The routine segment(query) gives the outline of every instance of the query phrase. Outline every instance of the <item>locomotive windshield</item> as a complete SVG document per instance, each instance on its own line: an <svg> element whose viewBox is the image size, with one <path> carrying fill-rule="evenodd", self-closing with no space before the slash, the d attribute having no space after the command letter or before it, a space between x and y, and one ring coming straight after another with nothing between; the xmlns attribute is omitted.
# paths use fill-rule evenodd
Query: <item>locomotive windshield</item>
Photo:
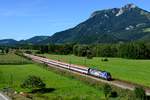
<svg viewBox="0 0 150 100"><path fill-rule="evenodd" d="M111 75L108 71L107 74L107 78L109 78L110 80L111 76Z"/></svg>

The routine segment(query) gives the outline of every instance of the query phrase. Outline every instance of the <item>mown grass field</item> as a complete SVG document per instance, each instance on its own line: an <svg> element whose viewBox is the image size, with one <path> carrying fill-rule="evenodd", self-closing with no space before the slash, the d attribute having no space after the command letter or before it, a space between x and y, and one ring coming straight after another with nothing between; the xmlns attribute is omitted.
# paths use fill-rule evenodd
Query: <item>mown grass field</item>
<svg viewBox="0 0 150 100"><path fill-rule="evenodd" d="M64 77L54 73L42 68L37 65L33 64L30 64L26 65L0 65L0 88L8 87L8 86L12 87L18 91L25 91L27 92L31 90L26 89L22 89L20 86L20 85L25 78L29 75L33 75L40 76L44 81L47 85L46 87L49 88L53 88L55 89L53 92L44 94L42 94L50 99L47 100L50 100L56 98L56 99L59 98L59 99L62 98L65 100L66 99L72 99L76 100L77 98L81 99L81 98L85 99L94 100L98 100L103 97L102 91L99 90L92 87L86 85L80 82L73 79ZM42 100L41 98L40 100Z"/></svg>
<svg viewBox="0 0 150 100"><path fill-rule="evenodd" d="M40 65L34 64L33 63L31 64L12 65L6 65L0 64L0 90L2 90L4 88L10 87L14 89L15 91L20 92L31 92L31 90L29 89L25 89L20 87L20 85L23 81L23 80L27 78L28 75L35 75L41 77L46 84L46 87L54 89L52 92L43 94L36 94L38 93L33 94L34 98L34 100L74 100L99 100L100 98L104 98L104 96L101 89L97 89L88 85L85 84L80 81L74 79L70 77L66 77L47 70ZM6 55L0 55L0 61L7 61L7 63L14 63L22 61L22 59L27 61L29 61L24 58L21 57L14 54L10 54ZM21 99L16 99L19 100Z"/></svg>
<svg viewBox="0 0 150 100"><path fill-rule="evenodd" d="M17 55L13 53L8 53L10 54L1 54L0 57L0 65L4 64L3 65L7 64L5 65L10 64L15 64L13 65L18 64L25 64L30 63L32 62L28 60Z"/></svg>
<svg viewBox="0 0 150 100"><path fill-rule="evenodd" d="M48 58L49 58L62 61L69 63L71 63L86 66L96 68L101 70L105 70L111 73L113 77L114 78L115 78L131 82L143 85L150 87L150 60L134 60L130 59L114 58L108 58L109 61L107 62L102 62L100 57L96 57L92 59L86 59L83 57L79 57L71 55L59 55L43 54Z"/></svg>

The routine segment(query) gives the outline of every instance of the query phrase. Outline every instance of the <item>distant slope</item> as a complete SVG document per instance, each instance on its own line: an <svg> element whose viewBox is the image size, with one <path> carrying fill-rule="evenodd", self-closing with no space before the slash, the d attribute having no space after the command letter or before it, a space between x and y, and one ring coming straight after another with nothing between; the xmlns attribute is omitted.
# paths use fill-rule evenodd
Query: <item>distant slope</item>
<svg viewBox="0 0 150 100"><path fill-rule="evenodd" d="M11 39L6 39L0 40L0 45L7 45L5 46L9 45L13 45L26 44L38 44L36 45L44 44L48 44L47 40L45 43L45 39L46 40L50 37L48 36L37 36L30 38L30 39L18 41Z"/></svg>
<svg viewBox="0 0 150 100"><path fill-rule="evenodd" d="M21 40L20 43L21 44L46 44L43 42L49 38L49 36L36 36L34 37L33 37L29 39L25 40Z"/></svg>
<svg viewBox="0 0 150 100"><path fill-rule="evenodd" d="M114 43L122 41L123 42L134 41L138 40L145 39L144 37L150 34L150 32L147 32L143 30L150 27L150 13L138 7L133 4L128 4L121 8L116 8L98 11L94 12L90 17L89 19L73 28L60 32L56 33L52 36L46 41L50 41L51 43L55 43L59 44L64 43L70 43L75 42L83 44L100 43Z"/></svg>
<svg viewBox="0 0 150 100"><path fill-rule="evenodd" d="M18 44L18 41L11 39L2 39L4 40L0 40L0 45L14 45Z"/></svg>

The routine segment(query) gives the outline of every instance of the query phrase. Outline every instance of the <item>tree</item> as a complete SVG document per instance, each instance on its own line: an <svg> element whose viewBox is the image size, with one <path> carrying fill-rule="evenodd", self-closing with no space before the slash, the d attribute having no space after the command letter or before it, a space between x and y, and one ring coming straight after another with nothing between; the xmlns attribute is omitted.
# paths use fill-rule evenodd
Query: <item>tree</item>
<svg viewBox="0 0 150 100"><path fill-rule="evenodd" d="M76 56L78 56L78 45L74 45L76 46L73 46L73 54Z"/></svg>
<svg viewBox="0 0 150 100"><path fill-rule="evenodd" d="M88 59L92 59L93 58L93 54L92 54L91 50L87 50L86 53L87 51L87 57Z"/></svg>
<svg viewBox="0 0 150 100"><path fill-rule="evenodd" d="M9 48L6 48L5 51L7 55L9 52Z"/></svg>
<svg viewBox="0 0 150 100"><path fill-rule="evenodd" d="M40 49L41 54L48 53L48 46L46 45L42 45L41 44Z"/></svg>
<svg viewBox="0 0 150 100"><path fill-rule="evenodd" d="M46 87L46 85L42 80L40 77L36 76L28 76L27 79L25 79L23 83L21 85L22 88L28 88L37 89L41 89Z"/></svg>
<svg viewBox="0 0 150 100"><path fill-rule="evenodd" d="M2 54L6 53L5 52L3 48L2 50Z"/></svg>
<svg viewBox="0 0 150 100"><path fill-rule="evenodd" d="M106 84L103 86L103 91L106 99L108 99L108 98L110 95L112 91L112 89L110 85Z"/></svg>
<svg viewBox="0 0 150 100"><path fill-rule="evenodd" d="M140 100L144 100L146 95L145 92L145 91L142 87L138 86L140 87L135 87L134 91L136 98Z"/></svg>

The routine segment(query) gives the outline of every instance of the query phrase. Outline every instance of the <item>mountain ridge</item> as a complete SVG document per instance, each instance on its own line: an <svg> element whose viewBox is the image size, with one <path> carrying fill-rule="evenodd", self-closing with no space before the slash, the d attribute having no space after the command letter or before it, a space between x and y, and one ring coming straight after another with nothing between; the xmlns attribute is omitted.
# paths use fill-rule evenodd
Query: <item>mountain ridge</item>
<svg viewBox="0 0 150 100"><path fill-rule="evenodd" d="M54 35L49 38L49 41L52 43L60 44L61 43L65 43L76 42L81 44L98 43L105 43L118 42L122 41L125 42L134 41L139 39L142 38L143 34L145 34L145 35L150 32L143 32L141 31L145 28L149 28L150 26L150 13L132 4L128 4L121 8L115 8L104 10L96 11L93 13L91 15L87 20L79 24L73 28L60 32L55 33ZM139 35L135 36L135 39L131 39L132 36L133 38L132 34L136 35L135 32ZM125 36L125 34L128 34L128 36ZM107 40L111 40L112 41L107 41ZM140 34L141 36L141 37L139 36Z"/></svg>
<svg viewBox="0 0 150 100"><path fill-rule="evenodd" d="M13 45L26 44L31 44L35 45L36 44L40 45L41 43L41 45L45 43L42 42L50 37L51 36L34 36L34 37L24 40L16 41L18 40L10 39L4 39L0 40L0 45L7 45L5 46L9 45Z"/></svg>

